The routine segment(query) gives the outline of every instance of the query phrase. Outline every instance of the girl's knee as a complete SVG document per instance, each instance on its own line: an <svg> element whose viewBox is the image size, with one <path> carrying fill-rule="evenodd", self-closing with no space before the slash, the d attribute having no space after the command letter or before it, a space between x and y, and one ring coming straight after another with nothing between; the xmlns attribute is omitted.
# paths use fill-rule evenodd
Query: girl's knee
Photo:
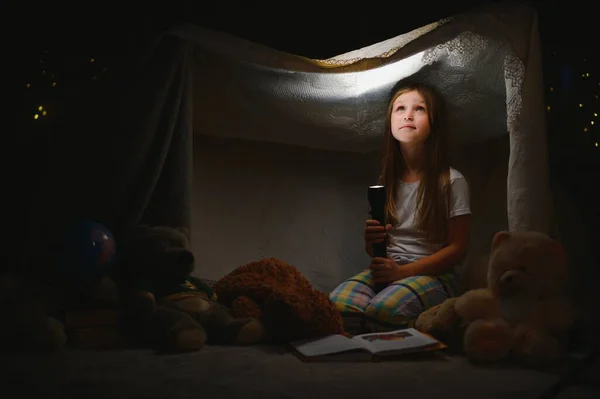
<svg viewBox="0 0 600 399"><path fill-rule="evenodd" d="M404 324L416 318L424 309L418 297L409 292L405 293L400 292L396 292L397 295L395 301L389 297L383 296L380 300L377 296L369 303L365 310L365 316L373 321L397 325Z"/></svg>
<svg viewBox="0 0 600 399"><path fill-rule="evenodd" d="M412 322L424 311L428 308L442 302L448 297L447 290L441 282L428 276L417 276L405 280L400 284L394 284L382 291L373 298L369 302L365 309L365 316L370 320L376 323L380 323L390 325L404 325Z"/></svg>
<svg viewBox="0 0 600 399"><path fill-rule="evenodd" d="M333 291L329 293L329 296L328 294L330 300L335 303L336 301L336 290Z"/></svg>
<svg viewBox="0 0 600 399"><path fill-rule="evenodd" d="M343 313L348 312L354 313L355 312L363 313L369 302L372 296L368 290L360 284L352 283L348 283L337 288L329 294L329 299L339 311Z"/></svg>
<svg viewBox="0 0 600 399"><path fill-rule="evenodd" d="M382 321L388 321L397 313L397 309L391 306L385 301L380 301L375 298L365 307L365 316L370 319Z"/></svg>
<svg viewBox="0 0 600 399"><path fill-rule="evenodd" d="M337 310L342 311L344 311L347 301L342 300L339 296L334 293L336 292L333 292L329 294L329 298L332 303L333 303Z"/></svg>

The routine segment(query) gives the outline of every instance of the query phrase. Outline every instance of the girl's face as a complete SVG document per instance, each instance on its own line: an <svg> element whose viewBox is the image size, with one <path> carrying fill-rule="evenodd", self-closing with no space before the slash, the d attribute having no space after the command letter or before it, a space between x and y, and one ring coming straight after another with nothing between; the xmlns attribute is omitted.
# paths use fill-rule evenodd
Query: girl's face
<svg viewBox="0 0 600 399"><path fill-rule="evenodd" d="M391 128L391 132L394 138L403 145L407 145L411 146L418 145L422 145L430 135L430 127L428 110L423 96L418 91L414 90L405 92L398 96L393 103L390 122Z"/></svg>

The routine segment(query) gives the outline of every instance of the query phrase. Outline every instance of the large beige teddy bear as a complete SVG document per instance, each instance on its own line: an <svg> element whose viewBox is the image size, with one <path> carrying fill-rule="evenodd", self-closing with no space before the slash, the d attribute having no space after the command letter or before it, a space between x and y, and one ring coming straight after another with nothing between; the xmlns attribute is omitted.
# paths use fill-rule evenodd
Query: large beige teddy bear
<svg viewBox="0 0 600 399"><path fill-rule="evenodd" d="M564 355L567 345L567 336L574 323L574 313L569 293L567 258L564 248L558 241L538 232L510 232L503 231L494 235L488 262L487 287L468 291L458 298L452 298L422 313L416 321L415 327L449 343L451 347L462 349L470 360L492 362L510 358L525 366L542 366L554 364Z"/></svg>

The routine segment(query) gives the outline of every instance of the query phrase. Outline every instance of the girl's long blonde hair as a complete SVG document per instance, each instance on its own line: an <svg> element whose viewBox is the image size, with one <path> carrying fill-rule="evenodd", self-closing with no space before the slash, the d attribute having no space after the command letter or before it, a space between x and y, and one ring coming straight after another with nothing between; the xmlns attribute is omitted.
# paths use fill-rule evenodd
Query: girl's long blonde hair
<svg viewBox="0 0 600 399"><path fill-rule="evenodd" d="M392 90L392 95L389 102L384 134L384 144L382 162L382 171L379 178L379 184L385 185L387 194L386 209L386 221L393 225L397 223L396 201L399 182L406 170L406 165L400 148L400 144L391 133L391 125L390 121L394 102L401 94L411 91L416 91L424 98L427 109L430 127L430 134L425 143L426 168L423 172L417 194L416 227L425 234L431 242L443 242L447 237L447 225L450 189L450 167L446 152L445 140L446 116L446 107L442 96L432 88L419 83L401 83Z"/></svg>

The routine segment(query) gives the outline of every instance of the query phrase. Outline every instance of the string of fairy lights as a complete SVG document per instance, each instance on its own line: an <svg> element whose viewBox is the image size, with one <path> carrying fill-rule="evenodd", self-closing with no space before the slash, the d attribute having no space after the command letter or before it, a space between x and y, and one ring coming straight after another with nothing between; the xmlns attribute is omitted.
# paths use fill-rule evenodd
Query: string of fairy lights
<svg viewBox="0 0 600 399"><path fill-rule="evenodd" d="M34 121L52 120L56 115L56 104L65 93L63 89L67 86L73 87L101 81L109 68L93 56L83 57L72 57L68 60L53 58L51 53L46 50L40 56L36 66L32 70L30 79L23 83L28 99L26 106L28 110L24 113L28 119ZM550 120L549 129L556 129L557 124L552 122L553 117L565 119L563 115L567 114L576 119L569 121L570 126L579 126L589 143L600 150L600 133L598 116L600 112L600 82L597 76L588 70L577 73L565 73L565 68L554 71L549 78L546 70L546 80L551 81L547 87L546 98L547 104L546 109ZM591 68L584 58L581 67ZM62 71L58 68L54 64L63 65ZM575 113L565 112L569 110L577 109ZM556 53L552 53L552 58L556 58Z"/></svg>
<svg viewBox="0 0 600 399"><path fill-rule="evenodd" d="M600 113L600 73L596 64L587 57L578 57L568 53L562 54L553 51L545 61L545 79L548 83L546 94L546 108L549 122L549 132L554 131L559 139L565 141L565 132L570 132L574 129L581 129L583 141L600 150L600 133L598 117Z"/></svg>
<svg viewBox="0 0 600 399"><path fill-rule="evenodd" d="M57 116L58 104L70 89L82 88L86 84L101 81L106 74L108 67L100 64L94 56L55 57L46 49L31 69L30 77L23 83L25 91L25 104L26 110L25 115L27 119L40 122L54 120ZM65 60L69 63L65 68Z"/></svg>
<svg viewBox="0 0 600 399"><path fill-rule="evenodd" d="M585 124L583 128L584 133L587 133L594 128L596 135L591 135L594 142L594 147L600 147L600 144L598 139L597 134L596 122L598 118L598 109L600 106L599 95L596 93L588 93L588 97L589 103L582 102L578 103L578 107L582 110L584 116L586 116L590 119ZM588 72L581 74L581 78L584 80L591 80L592 78L591 74ZM593 82L587 87L596 86L596 90L600 91L600 80L596 83ZM592 94L590 99L589 94Z"/></svg>

